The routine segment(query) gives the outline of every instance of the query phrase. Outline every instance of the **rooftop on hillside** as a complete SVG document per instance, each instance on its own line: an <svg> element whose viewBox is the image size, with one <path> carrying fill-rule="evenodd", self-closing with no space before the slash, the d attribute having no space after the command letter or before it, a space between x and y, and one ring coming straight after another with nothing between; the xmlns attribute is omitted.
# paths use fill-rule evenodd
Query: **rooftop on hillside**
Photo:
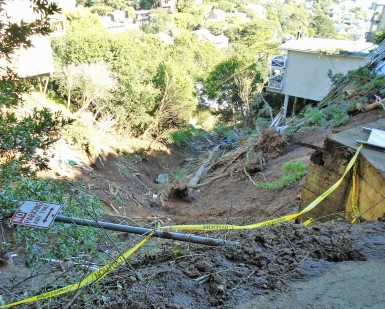
<svg viewBox="0 0 385 309"><path fill-rule="evenodd" d="M370 53L376 46L375 44L367 42L357 41L340 40L334 39L312 38L302 38L290 40L281 45L279 48L285 50L304 51L302 52L316 53L339 54L343 54L347 53L359 56L364 56Z"/></svg>

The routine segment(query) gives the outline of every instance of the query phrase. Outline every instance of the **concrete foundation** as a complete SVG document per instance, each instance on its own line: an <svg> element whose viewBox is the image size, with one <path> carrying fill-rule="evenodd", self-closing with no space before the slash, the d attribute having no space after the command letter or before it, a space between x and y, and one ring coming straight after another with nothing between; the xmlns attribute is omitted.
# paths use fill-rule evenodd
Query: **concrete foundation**
<svg viewBox="0 0 385 309"><path fill-rule="evenodd" d="M358 147L356 140L368 141L369 133L362 131L362 126L356 128L348 130L332 135L325 140L323 152L318 151L313 154L305 185L302 194L300 210L304 209L308 205L318 197L342 177L346 167ZM358 205L362 218L366 220L376 220L385 216L385 152L371 149L363 147L358 158L357 185ZM354 217L352 207L352 171L350 171L344 179L339 187L321 202L311 211L303 215L300 219L303 220L309 217L321 221L326 221L340 217L344 217L349 221ZM365 127L385 130L385 120L383 119L376 122L364 125Z"/></svg>

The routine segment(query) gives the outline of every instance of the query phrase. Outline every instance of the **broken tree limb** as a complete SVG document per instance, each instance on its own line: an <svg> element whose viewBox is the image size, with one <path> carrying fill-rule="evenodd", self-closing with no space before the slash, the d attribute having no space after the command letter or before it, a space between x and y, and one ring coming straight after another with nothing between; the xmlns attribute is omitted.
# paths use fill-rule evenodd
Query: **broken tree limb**
<svg viewBox="0 0 385 309"><path fill-rule="evenodd" d="M385 104L385 99L380 100L382 101L377 101L364 107L363 110L364 112L374 109L383 104Z"/></svg>
<svg viewBox="0 0 385 309"><path fill-rule="evenodd" d="M211 178L205 182L199 184L193 185L188 185L188 188L194 189L198 189L199 188L207 185L218 179L231 175L232 171L229 171L229 172L215 176Z"/></svg>
<svg viewBox="0 0 385 309"><path fill-rule="evenodd" d="M191 179L188 185L188 187L190 187L198 184L200 179L206 168L212 159L216 151L217 152L219 149L219 145L217 145L213 150L208 157L199 168L195 174Z"/></svg>
<svg viewBox="0 0 385 309"><path fill-rule="evenodd" d="M188 184L180 184L171 188L170 189L168 193L168 198L174 199L178 199L190 202L190 201L195 199L193 190L198 188L201 187L198 183L202 175L206 169L208 164L209 164L212 159L214 155L219 149L219 145L217 145L213 150L208 157L202 164L191 179Z"/></svg>

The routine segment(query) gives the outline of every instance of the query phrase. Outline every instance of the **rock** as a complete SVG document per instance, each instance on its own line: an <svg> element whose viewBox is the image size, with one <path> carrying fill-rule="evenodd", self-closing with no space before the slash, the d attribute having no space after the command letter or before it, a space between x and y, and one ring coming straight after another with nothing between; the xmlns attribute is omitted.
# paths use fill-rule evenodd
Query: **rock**
<svg viewBox="0 0 385 309"><path fill-rule="evenodd" d="M169 182L169 174L163 173L162 174L158 174L160 175L156 178L155 182L159 184L164 184Z"/></svg>

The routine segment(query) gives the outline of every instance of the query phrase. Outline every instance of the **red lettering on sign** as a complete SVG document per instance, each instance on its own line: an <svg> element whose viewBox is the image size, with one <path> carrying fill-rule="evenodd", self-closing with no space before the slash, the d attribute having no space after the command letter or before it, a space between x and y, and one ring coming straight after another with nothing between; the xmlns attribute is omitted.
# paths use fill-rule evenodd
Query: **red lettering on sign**
<svg viewBox="0 0 385 309"><path fill-rule="evenodd" d="M11 220L11 223L19 224L23 221L27 214L26 212L19 212L15 213Z"/></svg>

